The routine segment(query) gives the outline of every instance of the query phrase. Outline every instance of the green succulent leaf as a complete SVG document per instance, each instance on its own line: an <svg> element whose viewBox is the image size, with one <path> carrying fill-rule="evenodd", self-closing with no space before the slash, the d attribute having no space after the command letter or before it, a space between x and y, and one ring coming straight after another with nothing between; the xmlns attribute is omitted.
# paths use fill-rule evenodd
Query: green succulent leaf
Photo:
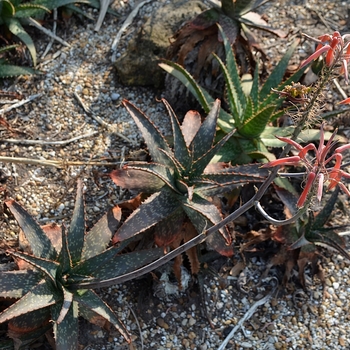
<svg viewBox="0 0 350 350"><path fill-rule="evenodd" d="M83 187L83 183L81 179L79 179L77 185L77 192L75 205L71 222L69 227L68 238L68 251L70 255L73 265L80 261L84 242L85 230L85 213L84 208Z"/></svg>
<svg viewBox="0 0 350 350"><path fill-rule="evenodd" d="M170 61L164 60L162 61L166 63L161 63L158 65L167 72L182 82L198 101L206 113L210 113L211 104L215 101L205 89L201 88L190 74L180 65ZM226 132L230 132L235 122L230 114L221 109L220 114L218 121L218 126Z"/></svg>
<svg viewBox="0 0 350 350"><path fill-rule="evenodd" d="M214 99L210 96L208 92L199 86L193 77L180 65L174 62L166 60L161 60L166 63L159 63L159 66L167 72L175 77L181 81L200 103L206 113L209 113L210 109L210 104L214 102Z"/></svg>
<svg viewBox="0 0 350 350"><path fill-rule="evenodd" d="M271 73L260 91L260 100L264 100L271 92L271 88L275 88L281 83L289 62L296 48L299 44L300 43L300 39L296 39L292 44L285 54Z"/></svg>
<svg viewBox="0 0 350 350"><path fill-rule="evenodd" d="M222 219L220 212L216 206L207 200L203 198L196 194L194 194L191 201L183 199L183 208L196 230L200 233L208 229L212 226L220 222ZM232 256L233 250L231 243L231 239L226 227L222 227L219 232L216 232L207 238L206 242L222 255L227 256Z"/></svg>
<svg viewBox="0 0 350 350"><path fill-rule="evenodd" d="M64 318L60 323L54 322L53 328L55 340L56 350L75 350L79 348L78 343L78 305L76 302L72 302ZM60 313L62 309L62 302L55 305L51 308L52 315L54 320L59 318Z"/></svg>
<svg viewBox="0 0 350 350"><path fill-rule="evenodd" d="M92 290L88 290L82 296L76 295L74 296L74 300L79 303L80 308L84 308L89 309L93 311L104 318L109 322L121 333L128 343L132 342L131 341L130 335L124 326L119 320L112 310L110 309L108 305L103 302Z"/></svg>
<svg viewBox="0 0 350 350"><path fill-rule="evenodd" d="M62 247L59 258L60 264L61 274L66 274L72 267L73 266L69 248L68 238L66 233L66 229L64 225L63 224L61 229L62 239Z"/></svg>
<svg viewBox="0 0 350 350"><path fill-rule="evenodd" d="M68 281L71 283L74 283L80 280L86 279L86 276L90 277L97 271L105 264L108 265L110 260L112 259L130 244L131 240L130 239L124 241L105 250L99 254L90 257L86 260L82 261L71 270L68 277Z"/></svg>
<svg viewBox="0 0 350 350"><path fill-rule="evenodd" d="M213 196L230 191L235 188L251 183L263 182L269 174L268 169L261 169L261 164L247 164L223 169L222 171L215 173L205 173L199 180L195 179L192 181L194 185L194 192L204 196Z"/></svg>
<svg viewBox="0 0 350 350"><path fill-rule="evenodd" d="M17 271L7 271L1 272L0 277L0 297L7 298L12 298L19 299L42 280L42 274L36 271L30 270L21 270Z"/></svg>
<svg viewBox="0 0 350 350"><path fill-rule="evenodd" d="M241 84L239 80L238 70L235 61L233 61L233 65L234 69L233 70L231 66L230 72L229 70L222 61L216 54L213 54L218 61L221 68L226 82L227 90L227 99L229 104L229 108L235 122L235 125L240 125L241 123L243 108L242 104L240 100L244 100L244 106L245 104L245 96ZM234 82L230 74L237 74L235 77L236 82ZM239 85L237 86L234 84L238 82ZM236 70L236 73L231 72ZM239 95L242 98L238 98ZM226 40L227 42L227 38L225 36ZM228 62L228 56L227 59Z"/></svg>
<svg viewBox="0 0 350 350"><path fill-rule="evenodd" d="M27 262L44 273L47 277L51 279L52 282L55 286L56 282L57 272L59 267L58 263L53 261L40 258L25 253L14 251L8 251L8 253L15 257L19 258Z"/></svg>
<svg viewBox="0 0 350 350"><path fill-rule="evenodd" d="M93 277L97 280L106 280L111 279L123 274L134 271L143 266L159 258L164 255L164 248L152 248L154 249L143 250L117 255L110 259L107 263L103 265L97 270L93 273Z"/></svg>
<svg viewBox="0 0 350 350"><path fill-rule="evenodd" d="M141 132L144 139L148 147L149 152L154 162L165 165L170 166L172 165L168 158L163 153L158 150L161 149L167 151L165 152L171 153L171 150L169 146L164 137L158 129L149 118L136 107L125 99L122 103L134 120L136 124Z"/></svg>
<svg viewBox="0 0 350 350"><path fill-rule="evenodd" d="M30 245L34 255L40 258L56 260L57 256L57 252L52 245L51 242L40 226L28 212L16 202L13 200L6 200L5 203L17 221Z"/></svg>
<svg viewBox="0 0 350 350"><path fill-rule="evenodd" d="M85 236L84 245L81 258L82 260L86 260L103 252L107 247L120 222L122 210L117 206L109 210L91 229Z"/></svg>
<svg viewBox="0 0 350 350"><path fill-rule="evenodd" d="M15 303L13 304L0 314L0 323L2 323L13 318L27 313L36 310L52 305L59 301L62 297L51 284L45 280L42 280L33 288L31 290Z"/></svg>
<svg viewBox="0 0 350 350"><path fill-rule="evenodd" d="M333 192L329 199L323 208L318 214L313 221L310 231L322 229L327 222L330 218L335 206L340 190L338 185Z"/></svg>
<svg viewBox="0 0 350 350"><path fill-rule="evenodd" d="M231 109L231 112L239 117L241 116L246 104L245 95L240 81L238 68L232 49L231 45L226 36L220 25L218 25L219 31L223 38L226 56L226 66L224 65L220 66L222 67L227 87L230 100L229 103L235 106L234 109Z"/></svg>
<svg viewBox="0 0 350 350"><path fill-rule="evenodd" d="M65 318L69 311L72 306L73 298L73 293L69 292L67 289L62 286L61 287L63 291L63 295L64 297L61 309L58 317L56 321L58 325L59 324L65 319Z"/></svg>
<svg viewBox="0 0 350 350"><path fill-rule="evenodd" d="M246 109L245 109L241 119L240 127L237 129L240 130L243 126L244 128L245 123L247 122L254 116L255 110L253 103L253 101L251 97L248 97L247 100Z"/></svg>
<svg viewBox="0 0 350 350"><path fill-rule="evenodd" d="M4 20L7 26L11 33L18 37L27 47L31 55L33 61L33 65L35 68L36 64L36 51L35 46L33 41L29 35L24 29L19 20L20 19L12 18L5 18Z"/></svg>
<svg viewBox="0 0 350 350"><path fill-rule="evenodd" d="M21 3L23 4L19 4L16 8L16 12L15 17L18 18L41 17L40 16L44 14L45 12L50 13L50 10L46 7L39 4L29 3Z"/></svg>
<svg viewBox="0 0 350 350"><path fill-rule="evenodd" d="M169 104L165 99L161 99L167 110L171 120L173 134L174 144L174 156L180 163L186 169L190 164L191 159L189 150L186 143L185 138L181 129L178 119L173 110Z"/></svg>
<svg viewBox="0 0 350 350"><path fill-rule="evenodd" d="M246 120L243 125L243 126L238 129L239 134L244 136L248 138L254 138L259 137L264 130L272 115L275 109L275 105L271 105L264 108L265 109L260 109L256 114L251 116L250 119Z"/></svg>
<svg viewBox="0 0 350 350"><path fill-rule="evenodd" d="M2 17L11 17L15 15L16 11L14 6L10 0L1 0L0 3L0 8Z"/></svg>
<svg viewBox="0 0 350 350"><path fill-rule="evenodd" d="M159 192L155 193L146 199L127 219L121 227L116 233L113 239L114 242L122 241L142 232L155 225L162 220L166 219L168 217L175 211L176 211L181 204L176 200L170 190L164 188Z"/></svg>
<svg viewBox="0 0 350 350"><path fill-rule="evenodd" d="M193 162L191 166L191 175L195 177L200 176L203 172L204 170L212 160L213 158L231 137L235 132L235 130L230 130L232 131L227 134L221 139L206 153L200 158Z"/></svg>
<svg viewBox="0 0 350 350"><path fill-rule="evenodd" d="M281 127L283 128L267 126L263 132L260 137L264 144L269 147L284 147L286 144L275 137L277 136L284 137L288 137L292 134L294 130L294 126L286 127ZM308 129L302 131L299 135L296 141L299 143L308 143L314 141L318 141L320 136L320 130L312 129ZM344 138L340 135L337 135L337 140L344 143L348 142L346 138ZM332 134L331 132L325 132L324 137L327 142Z"/></svg>
<svg viewBox="0 0 350 350"><path fill-rule="evenodd" d="M28 67L24 67L13 65L7 64L3 62L0 59L0 79L3 78L7 78L22 75L28 75L41 74L41 72Z"/></svg>

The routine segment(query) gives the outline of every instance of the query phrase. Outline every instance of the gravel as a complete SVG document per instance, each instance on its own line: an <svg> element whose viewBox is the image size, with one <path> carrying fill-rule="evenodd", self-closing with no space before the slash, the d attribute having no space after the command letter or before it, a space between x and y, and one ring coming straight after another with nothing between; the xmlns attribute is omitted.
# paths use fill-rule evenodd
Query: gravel
<svg viewBox="0 0 350 350"><path fill-rule="evenodd" d="M270 299L249 318L229 342L227 349L348 349L350 345L350 313L349 306L350 292L349 263L335 253L325 253L323 260L326 290L318 278L310 280L307 292L290 283L282 290L276 291L276 277L282 272L277 267L270 270L267 278L260 280L266 268L266 262L260 257L247 262L247 266L239 268L232 276L228 272L241 261L238 255L232 260L223 258L215 262L217 269L204 268L202 297L193 280L186 290L178 291L175 285L171 286L174 294L164 294L165 282L152 276L98 291L126 325L133 336L135 349L183 349L204 350L217 349L225 337L255 303L269 293L273 293ZM40 68L46 73L42 76L21 78L4 82L3 88L18 91L26 97L42 94L29 103L5 113L4 117L12 129L1 126L0 132L1 138L36 139L51 141L63 140L97 131L96 135L62 146L48 145L30 145L1 142L0 156L24 157L88 162L113 156L115 161L121 161L125 155L135 150L142 140L138 131L127 112L118 105L123 97L134 103L149 116L166 132L169 124L162 104L157 101L162 94L149 88L121 86L115 76L110 59L110 48L118 30L134 4L130 1L113 1L113 7L122 14L121 19L107 15L100 31L96 33L92 22L77 22L73 19L65 26L59 26L58 35L70 43L71 47L63 47L55 43L48 56L40 61ZM69 217L73 208L76 178L83 177L86 186L87 214L91 223L96 221L105 210L123 197L124 192L115 187L105 175L111 169L89 166L72 166L61 169L31 165L0 163L1 178L7 180L8 195L14 197L35 216L42 225L54 218L63 220ZM349 31L349 2L283 0L264 5L259 11L266 14L272 26L290 32L289 39L279 39L267 34L262 35L262 45L270 58L270 66L275 65L293 36L302 31L314 36L340 29ZM105 330L82 321L81 341L85 349L128 349L118 332L112 329ZM305 40L294 58L295 65L313 51L313 45ZM139 24L154 6L162 6L165 0L158 0L143 7L134 22ZM18 229L12 224L0 227L1 239L12 239ZM334 109L333 101L340 98L339 92L333 89L328 91L327 109ZM129 36L136 28L131 26L122 37L120 52L124 51ZM40 56L45 49L49 39L40 36L37 49ZM78 95L84 104L92 113L85 112L74 93ZM113 128L107 128L91 116L99 117ZM99 14L94 10L86 9L96 20ZM117 135L123 134L130 142Z"/></svg>

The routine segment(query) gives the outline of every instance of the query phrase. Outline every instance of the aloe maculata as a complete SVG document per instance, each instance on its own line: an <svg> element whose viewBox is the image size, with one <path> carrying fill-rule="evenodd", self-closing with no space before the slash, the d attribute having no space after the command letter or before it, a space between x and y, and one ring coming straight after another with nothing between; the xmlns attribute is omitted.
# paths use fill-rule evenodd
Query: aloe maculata
<svg viewBox="0 0 350 350"><path fill-rule="evenodd" d="M53 9L65 6L74 11L84 14L74 3L84 3L96 8L99 8L100 4L98 0L37 0L25 2L21 0L0 0L0 26L4 25L10 33L17 37L25 44L29 51L35 68L37 59L36 54L36 49L32 39L23 26L28 25L28 18L32 18L43 19L44 15L48 13ZM18 68L15 69L12 65L8 67L12 71L7 76L20 75L20 71ZM22 74L33 74L26 68L22 68L26 70ZM117 14L113 11L107 11L112 13ZM0 74L1 72L1 65L0 67Z"/></svg>
<svg viewBox="0 0 350 350"><path fill-rule="evenodd" d="M323 247L340 254L345 258L350 261L350 256L345 247L345 239L336 233L337 227L333 226L327 227L325 226L330 219L338 198L339 190L338 185L320 212L316 215L311 211L293 224L279 227L273 235L274 240L284 244L287 250L280 250L272 260L272 264L279 262L276 264L286 263L286 270L285 283L289 277L291 270L296 262L299 270L299 278L303 286L306 287L304 272L305 267L310 264L314 273L317 272L318 267L317 263L320 256L319 251L319 247ZM297 198L294 198L296 203Z"/></svg>
<svg viewBox="0 0 350 350"><path fill-rule="evenodd" d="M78 316L82 316L91 322L102 324L109 321L123 336L128 343L132 342L129 333L111 309L90 289L79 289L69 290L72 284L78 285L82 281L109 279L134 270L160 257L163 253L161 248L157 248L124 254L120 254L128 242L106 249L121 217L121 210L118 206L111 209L86 233L83 197L83 183L78 180L78 188L75 206L71 223L69 227L54 225L42 227L14 200L7 200L5 203L18 222L25 237L23 241L30 248L31 253L12 250L7 251L18 263L19 270L0 273L0 297L19 299L0 314L0 323L9 321L9 335L14 341L15 347L26 345L42 335L53 326L56 349L73 350L78 349Z"/></svg>
<svg viewBox="0 0 350 350"><path fill-rule="evenodd" d="M227 143L220 153L223 161L230 161L243 164L249 162L254 158L271 158L265 146L275 146L275 142L269 144L269 136L266 140L263 135L266 130L268 134L279 134L281 128L274 128L270 130L269 124L282 115L283 111L279 110L284 100L270 89L274 88L280 90L294 82L298 81L304 70L297 71L282 84L281 83L291 57L299 41L295 41L291 46L260 89L259 88L258 69L255 69L254 78L249 74L244 74L240 80L236 60L229 41L224 31L218 26L223 39L226 55L226 65L217 55L213 54L218 61L224 76L226 84L227 101L229 113L221 109L218 124L222 131L219 136L229 132L234 128L237 130L235 134ZM164 61L160 66L183 83L200 103L206 113L208 113L211 105L214 100L212 96L196 82L194 78L180 65L170 61Z"/></svg>
<svg viewBox="0 0 350 350"><path fill-rule="evenodd" d="M268 26L268 24L259 14L251 11L270 0L221 0L221 7L217 6L204 11L181 27L175 35L168 50L168 57L177 61L180 65L185 66L186 60L192 59L193 55L188 55L198 48L197 60L194 63L194 70L193 74L198 78L206 64L211 61L211 56L212 52L220 53L222 45L222 39L216 24L220 24L229 38L230 44L234 46L236 51L240 52L241 62L244 65L255 66L252 51L253 48L259 50L266 59L266 56L259 44L259 41L255 35L249 28L253 28L269 32L280 37L285 37L286 33ZM212 72L215 76L215 64L212 64ZM204 81L209 77L202 77Z"/></svg>
<svg viewBox="0 0 350 350"><path fill-rule="evenodd" d="M237 166L231 166L220 163L209 163L216 153L232 135L234 131L230 132L215 144L216 125L220 109L220 101L216 100L202 124L199 112L189 111L180 126L178 119L168 103L163 100L169 114L172 128L172 136L173 148L171 148L165 138L146 115L125 99L123 103L140 130L148 147L149 152L153 162L129 162L121 169L114 170L111 174L111 178L117 185L127 189L140 191L150 195L127 219L114 236L113 243L119 242L145 231L151 227L155 226L155 242L160 246L178 246L182 240L188 240L198 233L220 222L222 218L219 208L209 198L221 194L248 183L261 182L268 175L256 164ZM226 256L231 256L233 252L231 237L226 227L208 237L207 241L215 250Z"/></svg>

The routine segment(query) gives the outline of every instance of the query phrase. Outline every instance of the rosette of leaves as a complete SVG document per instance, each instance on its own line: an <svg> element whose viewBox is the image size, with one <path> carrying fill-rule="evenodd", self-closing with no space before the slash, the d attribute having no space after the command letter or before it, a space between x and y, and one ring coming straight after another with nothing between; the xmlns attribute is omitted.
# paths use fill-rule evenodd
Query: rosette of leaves
<svg viewBox="0 0 350 350"><path fill-rule="evenodd" d="M241 79L235 57L228 38L219 25L219 29L223 39L226 55L226 65L220 58L214 54L222 70L226 84L226 98L229 112L221 109L218 121L218 125L222 131L218 136L222 136L236 127L236 133L219 153L221 161L230 161L241 164L248 163L257 158L266 158L271 159L272 155L267 151L266 146L274 146L269 144L270 136L264 141L263 134L268 127L268 124L274 121L284 113L280 109L284 100L270 89L275 88L280 90L298 80L303 75L304 69L298 71L281 84L290 59L300 40L293 43L259 90L259 84L258 69L256 69L253 77L249 74L243 75ZM181 81L199 102L205 112L208 112L214 99L206 90L199 85L189 72L180 65L170 61L162 62L159 66ZM269 130L267 134L275 133L279 128L274 128L273 131Z"/></svg>
<svg viewBox="0 0 350 350"><path fill-rule="evenodd" d="M255 65L255 60L251 51L253 47L258 50L266 57L259 44L259 41L250 29L251 28L267 31L280 37L285 37L286 35L283 31L272 28L268 24L258 13L251 12L270 0L220 0L221 7L217 6L209 9L203 12L180 28L174 36L174 40L171 44L168 50L168 57L184 67L190 64L189 60L193 58L194 51L198 48L193 72L192 73L196 78L200 77L202 71L211 59L212 52L219 54L222 50L222 38L216 24L219 23L228 37L230 44L234 46L236 52L239 52L240 62L246 72ZM212 64L212 72L202 75L202 82L208 79L207 74L212 75L216 69L215 64Z"/></svg>
<svg viewBox="0 0 350 350"><path fill-rule="evenodd" d="M336 232L343 227L326 226L330 219L338 198L339 190L338 186L332 194L320 212L316 215L310 211L294 223L278 227L274 230L265 233L260 235L255 234L255 237L252 237L251 242L247 241L244 245L244 249L268 239L272 239L277 242L282 244L268 265L267 275L269 268L275 265L285 265L285 270L284 283L287 283L292 274L293 267L298 266L299 279L304 288L306 287L305 272L305 267L311 266L311 274L320 273L320 278L323 278L319 265L320 257L320 247L325 248L331 251L335 251L350 261L350 256L346 249L345 240ZM297 199L290 194L284 191L287 196L283 200L289 210L293 213Z"/></svg>
<svg viewBox="0 0 350 350"><path fill-rule="evenodd" d="M121 333L127 342L132 342L129 333L110 307L100 299L92 289L79 289L79 282L83 281L108 279L134 270L162 256L163 252L158 248L121 254L126 244L106 248L119 223L121 216L121 208L115 207L108 212L86 233L83 197L83 183L79 180L76 201L71 223L67 230L65 226L51 225L42 228L15 200L8 200L4 202L21 227L22 242L28 247L25 252L11 250L7 252L18 262L19 270L0 273L0 297L19 299L0 314L0 323L8 321L8 334L14 341L15 349L28 344L53 328L55 348L65 350L70 349L74 350L78 349L78 315L99 325L110 323ZM75 283L74 289L69 287Z"/></svg>
<svg viewBox="0 0 350 350"><path fill-rule="evenodd" d="M222 217L219 207L215 205L211 199L216 196L248 183L261 182L267 176L268 172L261 172L257 164L241 166L231 166L220 163L210 163L211 159L232 135L234 131L230 132L215 144L216 126L220 108L220 101L216 100L206 118L201 123L201 115L193 110L187 113L181 125L169 104L163 100L169 114L172 128L172 139L173 147L171 147L164 136L148 117L128 101L124 100L123 104L134 120L141 132L148 147L152 162L130 162L122 168L112 171L111 178L117 185L127 189L149 194L148 198L129 216L114 236L113 242L119 242L144 232L153 226L156 245L175 247L221 221ZM222 255L231 256L233 252L231 236L227 228L224 227L207 239L208 244ZM193 249L192 262L192 272L197 272Z"/></svg>
<svg viewBox="0 0 350 350"><path fill-rule="evenodd" d="M13 35L23 42L29 50L32 60L34 68L37 62L36 51L35 45L32 38L23 27L29 24L28 19L34 18L37 19L43 19L46 14L51 12L51 10L64 6L68 8L69 10L78 12L84 14L74 3L83 3L94 7L99 8L99 1L95 0L36 0L29 2L24 2L21 0L0 0L0 27L5 28L5 36Z"/></svg>

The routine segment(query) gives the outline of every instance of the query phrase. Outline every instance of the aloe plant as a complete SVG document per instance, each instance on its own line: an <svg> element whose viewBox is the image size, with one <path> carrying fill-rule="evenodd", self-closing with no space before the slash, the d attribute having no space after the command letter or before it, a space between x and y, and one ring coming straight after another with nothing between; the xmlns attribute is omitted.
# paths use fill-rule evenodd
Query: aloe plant
<svg viewBox="0 0 350 350"><path fill-rule="evenodd" d="M9 335L14 341L16 348L29 343L53 327L56 349L73 350L78 349L78 315L92 322L98 322L105 321L110 323L121 333L128 343L132 342L129 333L115 314L98 296L92 289L79 289L79 282L83 281L109 279L122 274L128 271L132 271L160 257L163 253L161 248L157 248L124 254L120 254L128 242L120 245L107 248L111 238L119 223L121 216L121 210L118 206L111 209L86 233L83 199L83 186L82 181L78 181L77 197L71 223L69 227L54 225L42 227L14 200L7 200L5 203L21 227L27 243L30 248L30 253L16 250L8 250L9 254L18 262L19 270L0 273L0 297L19 299L0 314L0 324L9 320ZM69 287L75 285L74 290Z"/></svg>
<svg viewBox="0 0 350 350"><path fill-rule="evenodd" d="M0 58L0 78L4 78L22 75L27 75L40 74L40 72L31 68L18 66L16 65L8 64L6 60L2 58ZM19 46L17 45L10 45L0 48L0 54L10 50L14 49Z"/></svg>
<svg viewBox="0 0 350 350"><path fill-rule="evenodd" d="M64 6L68 6L70 10L83 12L73 4L78 3L84 3L94 7L99 8L99 1L95 0L36 0L29 2L24 2L21 0L0 0L0 26L5 26L10 33L20 39L25 44L29 51L32 59L33 65L35 68L37 59L36 54L36 49L33 41L29 34L25 30L24 26L28 24L28 18L37 18L42 19L46 13L48 13L52 10ZM17 75L19 71L14 69L13 67L10 67L14 74L9 75Z"/></svg>
<svg viewBox="0 0 350 350"><path fill-rule="evenodd" d="M249 74L245 74L240 80L237 64L229 41L223 29L219 26L219 29L222 36L226 53L226 66L218 56L214 54L219 63L226 82L227 100L229 108L229 113L221 109L218 121L218 125L223 132L221 135L229 132L235 127L237 131L226 145L220 155L224 161L231 161L235 163L248 163L254 158L270 157L266 148L270 144L264 144L260 137L270 123L275 120L284 113L279 110L283 101L278 94L275 93L270 89L275 88L279 90L299 79L303 73L303 70L299 70L289 78L282 84L281 83L289 61L299 41L295 41L291 46L260 89L259 88L258 69L256 69L253 77ZM210 106L214 99L206 90L200 87L191 74L178 64L170 61L165 61L158 65L162 68L182 82L196 98L203 108L205 112L209 112Z"/></svg>
<svg viewBox="0 0 350 350"><path fill-rule="evenodd" d="M191 111L187 113L181 126L169 103L163 100L169 114L172 128L172 138L173 148L171 148L165 138L146 115L129 102L124 99L123 104L131 115L143 136L153 161L149 163L145 162L130 162L121 169L113 170L110 177L119 186L132 190L140 191L150 195L127 219L114 236L113 243L119 242L141 233L155 225L155 240L158 245L165 246L185 240L220 222L222 217L219 209L209 198L249 183L261 182L268 175L256 164L237 166L231 166L220 163L210 163L211 160L229 138L233 135L234 131L230 132L215 144L216 125L220 109L220 101L216 100L202 124L199 112ZM208 243L221 254L228 256L232 255L233 251L231 237L225 226L207 239Z"/></svg>
<svg viewBox="0 0 350 350"><path fill-rule="evenodd" d="M285 260L287 269L291 269L297 262L299 270L299 278L303 286L306 286L304 274L304 269L310 263L315 273L317 271L317 263L320 257L319 250L319 246L337 252L350 261L350 256L345 247L345 240L337 232L337 227L333 226L327 227L325 226L330 219L338 198L339 190L338 185L320 212L316 215L311 211L300 219L294 224L280 227L274 234L273 240L282 243L287 247L287 252L281 250L274 259L277 261ZM294 262L288 264L288 259ZM289 274L287 270L287 275Z"/></svg>
<svg viewBox="0 0 350 350"><path fill-rule="evenodd" d="M180 65L185 66L186 58L194 55L188 55L199 47L197 58L194 65L195 67L193 74L198 77L207 63L212 61L210 57L212 52L220 53L222 45L221 35L218 31L217 22L221 25L229 38L230 44L242 53L244 57L240 63L251 66L255 66L252 48L259 50L265 58L266 56L259 44L259 41L251 30L251 28L267 31L280 37L284 37L287 35L283 31L272 28L268 24L258 13L252 12L260 6L270 0L220 0L221 6L215 6L203 12L180 28L178 32L175 34L174 39L169 48L168 57L177 61Z"/></svg>

